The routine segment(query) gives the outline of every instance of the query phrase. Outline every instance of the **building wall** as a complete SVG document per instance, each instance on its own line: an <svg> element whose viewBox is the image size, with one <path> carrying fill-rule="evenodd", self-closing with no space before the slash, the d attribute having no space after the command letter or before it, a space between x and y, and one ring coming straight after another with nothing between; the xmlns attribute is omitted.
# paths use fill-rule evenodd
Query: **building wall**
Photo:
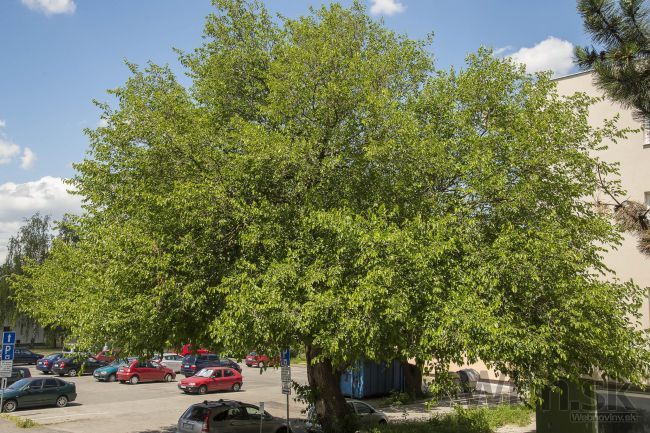
<svg viewBox="0 0 650 433"><path fill-rule="evenodd" d="M646 202L646 193L650 194L650 145L645 146L645 141L643 125L633 117L632 110L624 108L619 104L605 98L591 107L589 120L591 125L596 127L601 126L606 119L610 119L619 114L618 126L622 129L627 128L638 129L637 132L629 133L626 139L620 140L616 143L606 143L609 149L599 152L599 156L606 161L619 163L620 175L622 186L628 192L625 198L642 203ZM626 234L622 245L616 250L609 251L605 257L606 264L617 273L618 278L624 281L632 279L641 287L650 289L650 257L639 252L636 247L636 238L630 234ZM561 95L569 95L579 92L592 96L602 97L603 93L594 86L592 72L585 72L560 78L556 80L558 91ZM642 309L642 321L641 326L646 329L650 327L650 304L647 296ZM612 203L611 199L605 195L600 195L600 201Z"/></svg>

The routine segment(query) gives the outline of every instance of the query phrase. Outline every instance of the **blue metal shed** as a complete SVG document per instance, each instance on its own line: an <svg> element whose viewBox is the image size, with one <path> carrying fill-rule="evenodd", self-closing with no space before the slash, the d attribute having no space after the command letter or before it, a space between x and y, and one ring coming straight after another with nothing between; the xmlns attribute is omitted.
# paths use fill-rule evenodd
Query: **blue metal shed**
<svg viewBox="0 0 650 433"><path fill-rule="evenodd" d="M376 362L365 360L361 360L342 374L340 380L340 388L343 395L347 397L356 398L365 398L386 395L393 391L403 391L404 387L404 375L399 361L393 361L392 363Z"/></svg>

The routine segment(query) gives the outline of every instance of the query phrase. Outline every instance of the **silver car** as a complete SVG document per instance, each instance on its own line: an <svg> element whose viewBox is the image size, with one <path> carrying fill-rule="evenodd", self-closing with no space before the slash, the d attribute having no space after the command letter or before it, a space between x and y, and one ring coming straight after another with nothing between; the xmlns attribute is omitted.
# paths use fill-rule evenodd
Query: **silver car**
<svg viewBox="0 0 650 433"><path fill-rule="evenodd" d="M345 399L351 411L357 415L360 428L370 428L388 423L388 418L385 413L362 401L351 399ZM308 420L306 423L306 428L309 433L319 433L323 431L317 420L315 412L311 406L308 410Z"/></svg>
<svg viewBox="0 0 650 433"><path fill-rule="evenodd" d="M182 356L175 353L163 353L162 357L160 358L159 363L164 366L171 369L176 373L180 373L182 364L183 358Z"/></svg>
<svg viewBox="0 0 650 433"><path fill-rule="evenodd" d="M206 401L191 405L180 418L177 425L177 433L198 433L202 432L227 433L281 433L292 433L291 429L287 427L286 420L274 417L267 412L260 410L258 406L231 400L222 399L217 401Z"/></svg>

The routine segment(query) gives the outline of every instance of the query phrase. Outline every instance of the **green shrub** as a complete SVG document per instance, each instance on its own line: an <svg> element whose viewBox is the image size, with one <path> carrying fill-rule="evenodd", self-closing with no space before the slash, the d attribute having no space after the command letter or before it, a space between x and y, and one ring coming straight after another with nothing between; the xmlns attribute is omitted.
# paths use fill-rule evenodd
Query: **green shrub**
<svg viewBox="0 0 650 433"><path fill-rule="evenodd" d="M13 422L17 427L22 428L30 428L39 427L40 425L32 419L26 418L19 418L21 417L5 414L0 415L0 419L4 419Z"/></svg>
<svg viewBox="0 0 650 433"><path fill-rule="evenodd" d="M498 427L510 424L524 426L530 424L532 411L524 406L501 406L494 408L466 409L457 406L453 412L434 416L432 419L424 421L410 421L391 424L373 429L371 433L493 433Z"/></svg>

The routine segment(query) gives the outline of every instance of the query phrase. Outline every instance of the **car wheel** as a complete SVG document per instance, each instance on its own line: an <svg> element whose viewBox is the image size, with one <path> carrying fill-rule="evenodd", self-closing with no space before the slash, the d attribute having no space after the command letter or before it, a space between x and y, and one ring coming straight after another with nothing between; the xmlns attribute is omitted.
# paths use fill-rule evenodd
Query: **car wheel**
<svg viewBox="0 0 650 433"><path fill-rule="evenodd" d="M107 381L110 382L114 382L116 380L116 376L113 374L112 374L108 376Z"/></svg>
<svg viewBox="0 0 650 433"><path fill-rule="evenodd" d="M203 395L207 393L207 387L205 385L201 385L198 389L198 394Z"/></svg>
<svg viewBox="0 0 650 433"><path fill-rule="evenodd" d="M2 411L8 413L13 412L16 410L17 406L17 404L15 400L7 400L3 405Z"/></svg>
<svg viewBox="0 0 650 433"><path fill-rule="evenodd" d="M127 382L123 380L120 380L121 385L122 384L125 384Z"/></svg>
<svg viewBox="0 0 650 433"><path fill-rule="evenodd" d="M59 396L56 401L56 406L59 407L66 407L68 404L68 399L66 396L62 395L63 396Z"/></svg>
<svg viewBox="0 0 650 433"><path fill-rule="evenodd" d="M164 381L167 382L171 382L172 380L172 375L170 374L166 374L164 378Z"/></svg>
<svg viewBox="0 0 650 433"><path fill-rule="evenodd" d="M76 376L77 374L77 373L76 369L70 369L68 372L69 376L72 377Z"/></svg>
<svg viewBox="0 0 650 433"><path fill-rule="evenodd" d="M129 381L130 384L135 385L139 382L139 377L134 375L134 376L131 377Z"/></svg>
<svg viewBox="0 0 650 433"><path fill-rule="evenodd" d="M259 362L258 365L259 368L262 369L265 367L265 363L263 362Z"/></svg>
<svg viewBox="0 0 650 433"><path fill-rule="evenodd" d="M241 388L241 384L239 383L234 383L232 387L232 391L238 392Z"/></svg>

